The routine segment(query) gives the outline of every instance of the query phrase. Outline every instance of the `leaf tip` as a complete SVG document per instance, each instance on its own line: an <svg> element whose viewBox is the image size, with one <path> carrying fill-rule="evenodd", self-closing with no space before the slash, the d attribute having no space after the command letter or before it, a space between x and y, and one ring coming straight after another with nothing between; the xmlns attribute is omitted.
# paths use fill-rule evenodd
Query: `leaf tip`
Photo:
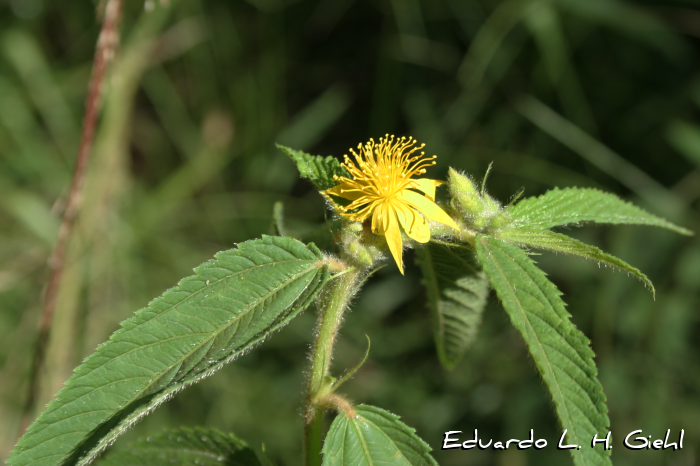
<svg viewBox="0 0 700 466"><path fill-rule="evenodd" d="M677 230L676 231L680 234L684 235L685 236L695 236L695 232L689 229L687 229L683 227L677 226Z"/></svg>

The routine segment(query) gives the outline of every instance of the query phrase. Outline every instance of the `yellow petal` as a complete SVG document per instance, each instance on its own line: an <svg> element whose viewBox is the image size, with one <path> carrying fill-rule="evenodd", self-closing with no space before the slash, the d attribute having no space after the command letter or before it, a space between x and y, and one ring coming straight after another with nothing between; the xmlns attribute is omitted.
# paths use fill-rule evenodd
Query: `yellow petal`
<svg viewBox="0 0 700 466"><path fill-rule="evenodd" d="M416 214L416 222L411 232L408 232L408 234L411 238L420 243L427 243L430 239L431 235L429 226L426 219L421 214Z"/></svg>
<svg viewBox="0 0 700 466"><path fill-rule="evenodd" d="M401 273L404 274L402 262L402 239L396 214L389 204L385 202L374 211L381 211L381 224L380 235L382 229L391 253Z"/></svg>
<svg viewBox="0 0 700 466"><path fill-rule="evenodd" d="M381 216L381 206L376 206L373 211L372 219L371 224L371 231L376 234L384 235L384 228L382 227Z"/></svg>
<svg viewBox="0 0 700 466"><path fill-rule="evenodd" d="M413 182L412 189L416 189L424 193L428 199L434 202L435 200L435 191L437 186L444 184L443 181L429 179L420 179L412 180Z"/></svg>
<svg viewBox="0 0 700 466"><path fill-rule="evenodd" d="M324 191L324 193L329 194L343 198L354 201L366 195L362 192L349 187L346 183L342 183L334 187Z"/></svg>
<svg viewBox="0 0 700 466"><path fill-rule="evenodd" d="M430 230L426 220L423 216L404 202L396 201L392 205L395 207L399 223L408 236L419 243L425 243L429 241L430 237Z"/></svg>
<svg viewBox="0 0 700 466"><path fill-rule="evenodd" d="M424 215L429 219L434 221L451 227L459 231L459 228L451 217L444 212L439 206L425 197L409 190L404 190L401 193L406 202Z"/></svg>

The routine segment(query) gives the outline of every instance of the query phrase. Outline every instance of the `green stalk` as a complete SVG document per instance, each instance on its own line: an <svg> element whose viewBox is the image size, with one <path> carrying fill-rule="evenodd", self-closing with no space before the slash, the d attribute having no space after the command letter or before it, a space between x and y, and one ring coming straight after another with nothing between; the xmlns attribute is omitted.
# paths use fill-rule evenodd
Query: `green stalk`
<svg viewBox="0 0 700 466"><path fill-rule="evenodd" d="M361 271L356 269L350 269L330 283L331 288L327 297L319 312L316 340L311 355L311 367L306 405L306 414L304 436L304 465L309 466L320 466L323 430L323 419L324 409L318 405L319 399L328 394L332 380L329 373L333 348L338 330L344 313L352 296L356 291L362 275Z"/></svg>

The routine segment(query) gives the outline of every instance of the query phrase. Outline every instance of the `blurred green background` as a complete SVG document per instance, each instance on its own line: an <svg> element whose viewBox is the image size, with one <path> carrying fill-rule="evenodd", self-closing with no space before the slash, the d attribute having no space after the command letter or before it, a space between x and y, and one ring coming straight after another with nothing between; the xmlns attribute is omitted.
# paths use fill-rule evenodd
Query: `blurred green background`
<svg viewBox="0 0 700 466"><path fill-rule="evenodd" d="M439 162L427 176L444 179L448 165L480 177L493 160L488 192L505 202L523 186L527 195L537 195L557 185L606 189L695 231L700 231L700 3L694 1L536 0L171 0L170 5L138 0L125 2L121 49L110 74L81 213L73 235L42 382L42 408L78 363L117 328L119 323L218 251L269 232L274 202L284 201L287 229L300 235L312 234L328 216L321 198L273 145L277 142L316 154L342 156L348 148L386 133L415 136ZM5 458L17 437L50 252L54 242L79 140L84 100L97 33L96 1L0 0L0 458ZM549 397L523 342L492 295L476 345L451 373L437 363L419 272L408 250L405 278L390 264L372 278L346 318L334 363L337 373L353 365L363 356L367 334L373 343L369 362L345 388L351 398L396 412L429 443L441 465L572 465L569 455L554 448L561 432ZM591 338L610 411L616 465L692 465L700 461L700 313L700 245L697 240L650 228L587 227L566 232L606 249L647 273L657 287L657 300L636 280L580 260L545 253L536 259L564 293L575 323ZM233 432L266 452L282 466L301 462L301 406L315 311L309 310L258 349L163 406L117 443L173 426L207 425ZM525 438L530 428L550 445L542 451L440 451L443 431L479 429L482 438ZM628 451L621 440L634 429L659 438L668 430L686 429L683 451Z"/></svg>

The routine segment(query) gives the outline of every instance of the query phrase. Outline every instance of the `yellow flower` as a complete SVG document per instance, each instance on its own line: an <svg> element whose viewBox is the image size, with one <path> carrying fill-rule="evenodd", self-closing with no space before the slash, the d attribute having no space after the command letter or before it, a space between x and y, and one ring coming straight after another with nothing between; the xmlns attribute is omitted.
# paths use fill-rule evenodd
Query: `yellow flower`
<svg viewBox="0 0 700 466"><path fill-rule="evenodd" d="M359 154L350 150L355 159L356 165L347 154L342 165L351 175L352 179L333 175L340 184L323 192L353 201L347 206L338 206L342 215L354 221L363 222L372 214L371 228L372 232L385 237L392 255L403 275L402 256L402 241L399 224L407 236L420 243L427 243L430 238L430 230L426 218L459 230L458 226L435 202L435 189L442 181L427 179L411 179L415 175L420 175L426 172L425 167L434 165L436 156L425 158L422 151L419 156L413 153L423 148L425 144L415 147L416 139L402 137L395 140L393 136L386 135L377 145L372 138L366 145L358 145Z"/></svg>

